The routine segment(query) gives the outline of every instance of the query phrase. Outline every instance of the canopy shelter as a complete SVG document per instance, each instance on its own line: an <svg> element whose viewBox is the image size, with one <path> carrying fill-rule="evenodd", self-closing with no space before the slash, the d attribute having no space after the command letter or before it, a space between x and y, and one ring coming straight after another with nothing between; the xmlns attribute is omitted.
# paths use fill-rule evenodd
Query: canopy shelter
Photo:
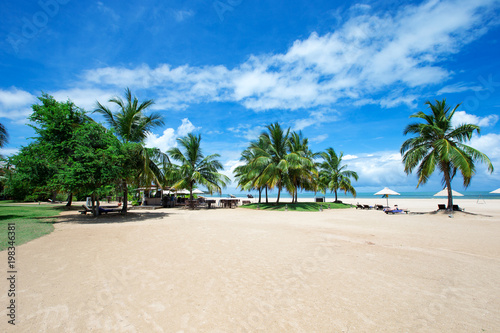
<svg viewBox="0 0 500 333"><path fill-rule="evenodd" d="M397 192L392 190L387 187L385 187L385 188L375 193L374 195L382 195L386 197L387 201L387 206L389 206L388 203L388 199L389 195L399 195L401 194Z"/></svg>
<svg viewBox="0 0 500 333"><path fill-rule="evenodd" d="M447 197L448 195L448 189L447 187L435 194L433 195L436 196ZM454 190L452 190L452 195L455 196L462 196L464 195Z"/></svg>

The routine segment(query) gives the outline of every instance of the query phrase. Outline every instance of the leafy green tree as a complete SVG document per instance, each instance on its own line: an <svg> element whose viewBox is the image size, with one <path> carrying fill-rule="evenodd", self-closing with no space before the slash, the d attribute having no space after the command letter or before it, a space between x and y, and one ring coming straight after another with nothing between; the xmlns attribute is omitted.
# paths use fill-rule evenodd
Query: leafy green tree
<svg viewBox="0 0 500 333"><path fill-rule="evenodd" d="M107 185L115 183L117 179L122 179L128 177L132 170L130 166L131 154L132 150L121 144L116 137L108 132L102 125L92 122L88 122L77 128L72 138L65 143L69 146L74 147L73 152L67 156L67 166L58 173L55 178L57 182L68 188L78 189L79 193L91 194L93 201L97 199L97 206L94 206L94 215L98 215L99 199Z"/></svg>
<svg viewBox="0 0 500 333"><path fill-rule="evenodd" d="M324 191L329 190L335 194L335 202L339 201L338 200L337 190L342 190L346 193L350 193L356 198L356 192L351 182L351 178L357 181L358 177L357 173L347 169L348 165L342 165L343 151L338 156L333 148L328 148L325 152L321 152L320 155L324 161L319 164L320 171L319 175L322 186Z"/></svg>
<svg viewBox="0 0 500 333"><path fill-rule="evenodd" d="M173 159L179 161L180 165L174 166L174 177L178 181L172 186L177 189L188 189L190 192L190 200L194 200L192 192L195 185L198 184L205 186L210 193L216 192L221 193L222 189L230 180L228 177L220 173L219 170L223 170L223 166L217 159L221 155L215 154L209 155L205 157L201 148L201 135L196 136L190 133L187 136L177 139L178 143L182 147L183 151L178 148L172 148L167 152Z"/></svg>
<svg viewBox="0 0 500 333"><path fill-rule="evenodd" d="M51 198L54 186L51 180L60 169L52 161L43 144L44 143L35 142L21 148L19 152L8 159L8 163L11 167L10 172L6 174L4 194L8 197L17 200L39 201Z"/></svg>
<svg viewBox="0 0 500 333"><path fill-rule="evenodd" d="M108 102L118 105L118 110L114 112L97 101L97 108L93 111L103 115L109 125L123 144L132 143L139 143L143 148L139 150L135 150L137 159L135 165L137 165L136 173L128 179L122 179L122 186L124 193L124 199L123 210L126 214L128 191L127 182L130 181L142 184L147 187L151 185L151 181L155 181L158 185L163 185L166 181L165 175L162 171L162 163L169 163L168 157L158 149L144 148L144 141L148 133L153 129L164 125L164 121L159 113L153 113L147 116L143 113L154 104L154 100L147 100L140 103L137 97L133 96L128 87L125 92L125 101L118 97L112 98Z"/></svg>
<svg viewBox="0 0 500 333"><path fill-rule="evenodd" d="M472 124L462 124L456 127L452 127L452 119L460 104L456 105L451 111L444 98L441 102L436 100L434 104L429 101L425 102L431 110L427 114L421 111L409 116L423 122L411 123L405 128L404 135L411 134L417 135L405 141L400 148L406 173L410 174L417 167L418 185L426 183L437 167L443 175L442 182L448 191L448 204L447 209L453 209L453 202L451 182L458 170L462 174L464 188L468 187L475 172L475 162L481 162L486 164L489 171L493 173L493 165L485 154L463 143L470 140L474 132L480 134L480 127Z"/></svg>

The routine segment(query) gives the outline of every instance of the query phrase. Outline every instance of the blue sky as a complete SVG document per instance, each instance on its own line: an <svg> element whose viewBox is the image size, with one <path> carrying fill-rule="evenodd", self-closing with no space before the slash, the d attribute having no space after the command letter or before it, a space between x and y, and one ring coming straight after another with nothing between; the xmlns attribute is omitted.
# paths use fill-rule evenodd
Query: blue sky
<svg viewBox="0 0 500 333"><path fill-rule="evenodd" d="M404 174L399 148L404 140L403 129L410 122L409 115L426 108L425 101L445 98L451 106L462 103L455 117L458 123L466 122L480 124L482 136L475 136L470 144L488 154L497 170L491 175L480 165L469 189L490 191L500 187L500 53L499 0L461 1L367 1L347 4L343 1L259 1L238 0L178 1L100 1L42 0L38 1L4 1L0 6L4 15L0 25L0 122L6 126L10 136L10 143L1 152L5 155L13 154L33 136L33 131L26 125L31 106L43 90L62 101L69 99L86 110L93 111L96 101L104 103L111 97L122 96L127 86L141 99L155 99L154 111L164 113L166 126L151 133L146 144L166 150L176 144L175 139L192 131L201 134L205 153L219 153L227 175L237 166L241 151L270 123L279 121L283 126L302 131L309 139L312 150L320 151L330 147L343 152L345 163L361 176L356 185L358 192L376 191L385 186L404 192L416 190L416 176ZM437 173L420 191L440 190L440 177ZM462 190L461 178L457 176L454 182L455 189Z"/></svg>

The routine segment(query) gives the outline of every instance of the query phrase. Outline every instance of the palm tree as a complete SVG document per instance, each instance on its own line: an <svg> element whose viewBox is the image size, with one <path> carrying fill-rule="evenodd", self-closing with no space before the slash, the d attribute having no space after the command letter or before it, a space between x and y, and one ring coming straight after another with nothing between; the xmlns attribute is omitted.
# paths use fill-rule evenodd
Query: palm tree
<svg viewBox="0 0 500 333"><path fill-rule="evenodd" d="M154 104L154 100L147 100L139 103L137 97L133 96L128 87L125 92L126 101L118 97L111 98L108 102L116 104L119 108L117 112L113 112L108 108L97 102L97 108L93 111L103 115L110 126L114 131L123 144L136 143L140 144L140 149L137 150L137 173L133 178L139 182L149 187L153 180L158 184L164 184L165 178L158 164L168 162L168 157L158 149L154 148L144 148L144 141L148 134L152 129L165 125L162 116L158 113L153 113L148 116L143 114L148 108ZM128 193L127 184L127 180L123 179L122 184L124 195L123 211L127 213L127 199Z"/></svg>
<svg viewBox="0 0 500 333"><path fill-rule="evenodd" d="M3 148L8 141L8 134L6 129L3 124L0 123L0 148Z"/></svg>
<svg viewBox="0 0 500 333"><path fill-rule="evenodd" d="M201 139L201 135L195 136L190 132L186 137L176 139L185 152L183 152L178 148L169 149L168 153L173 159L182 163L178 166L174 166L173 171L178 181L172 186L177 189L189 188L191 204L193 199L192 191L195 184L199 184L205 186L211 194L214 191L221 193L222 189L231 179L217 171L224 169L222 165L217 159L221 155L213 154L205 157L200 146Z"/></svg>
<svg viewBox="0 0 500 333"><path fill-rule="evenodd" d="M278 186L278 194L276 203L279 203L280 196L282 188L289 186L288 171L290 167L294 168L299 165L299 160L297 156L288 154L289 136L290 128L285 132L278 123L275 123L267 126L267 131L261 134L262 139L266 147L265 149L259 148L256 151L258 156L253 165L258 168L262 167L264 168L260 177L259 176L258 184L267 184L270 189Z"/></svg>
<svg viewBox="0 0 500 333"><path fill-rule="evenodd" d="M475 171L475 162L478 161L486 164L490 173L493 172L493 165L487 156L479 151L462 143L470 140L474 132L480 133L480 127L472 124L463 124L456 127L452 127L452 118L460 104L456 105L450 112L450 107L446 105L446 99L440 101L436 100L434 105L429 101L425 102L432 111L428 114L420 111L410 116L410 118L418 118L424 122L410 124L404 129L404 134L414 134L418 136L406 140L401 147L400 151L403 156L403 162L405 166L405 171L408 175L417 167L418 185L426 183L436 167L443 173L442 183L448 189L448 210L453 209L453 203L451 182L458 170L463 175L463 187L467 188Z"/></svg>
<svg viewBox="0 0 500 333"><path fill-rule="evenodd" d="M335 193L335 202L339 201L337 195L338 190L342 190L346 193L351 193L356 198L356 192L351 183L351 178L358 180L358 176L356 172L347 169L348 165L342 165L343 151L338 156L333 148L328 148L325 152L319 153L323 160L319 165L320 169L320 181L323 185L324 191L329 190Z"/></svg>
<svg viewBox="0 0 500 333"><path fill-rule="evenodd" d="M267 144L264 137L260 136L257 141L251 142L248 148L243 151L240 160L246 164L237 167L234 171L235 177L238 181L238 186L244 190L248 190L257 189L259 193L259 203L261 203L262 190L266 190L266 203L268 203L267 185L262 176L265 167L266 166L259 162L258 158L262 156L267 156Z"/></svg>
<svg viewBox="0 0 500 333"><path fill-rule="evenodd" d="M292 202L298 202L298 189L301 188L307 190L316 190L316 181L318 174L315 166L314 159L317 154L313 153L308 146L308 139L303 137L301 132L297 133L292 133L288 142L289 160L293 160L297 162L294 166L289 169L290 186L289 191L292 195Z"/></svg>

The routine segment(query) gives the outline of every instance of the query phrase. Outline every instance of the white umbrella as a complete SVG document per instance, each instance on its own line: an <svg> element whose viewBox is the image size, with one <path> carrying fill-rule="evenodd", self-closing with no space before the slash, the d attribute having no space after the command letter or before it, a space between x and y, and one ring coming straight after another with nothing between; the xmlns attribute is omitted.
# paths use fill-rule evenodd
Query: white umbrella
<svg viewBox="0 0 500 333"><path fill-rule="evenodd" d="M496 194L500 194L500 188L498 189L497 189L493 191L492 191L489 193Z"/></svg>
<svg viewBox="0 0 500 333"><path fill-rule="evenodd" d="M438 196L447 197L448 195L448 189L447 187L445 188L434 195L434 196ZM454 190L452 190L452 195L455 196L462 196L464 195Z"/></svg>
<svg viewBox="0 0 500 333"><path fill-rule="evenodd" d="M194 189L192 193L195 194L203 194L204 192L198 189Z"/></svg>
<svg viewBox="0 0 500 333"><path fill-rule="evenodd" d="M400 193L394 191L386 187L385 188L381 190L374 194L375 195L386 195L387 201L387 207L388 205L388 196L391 195L400 195Z"/></svg>

